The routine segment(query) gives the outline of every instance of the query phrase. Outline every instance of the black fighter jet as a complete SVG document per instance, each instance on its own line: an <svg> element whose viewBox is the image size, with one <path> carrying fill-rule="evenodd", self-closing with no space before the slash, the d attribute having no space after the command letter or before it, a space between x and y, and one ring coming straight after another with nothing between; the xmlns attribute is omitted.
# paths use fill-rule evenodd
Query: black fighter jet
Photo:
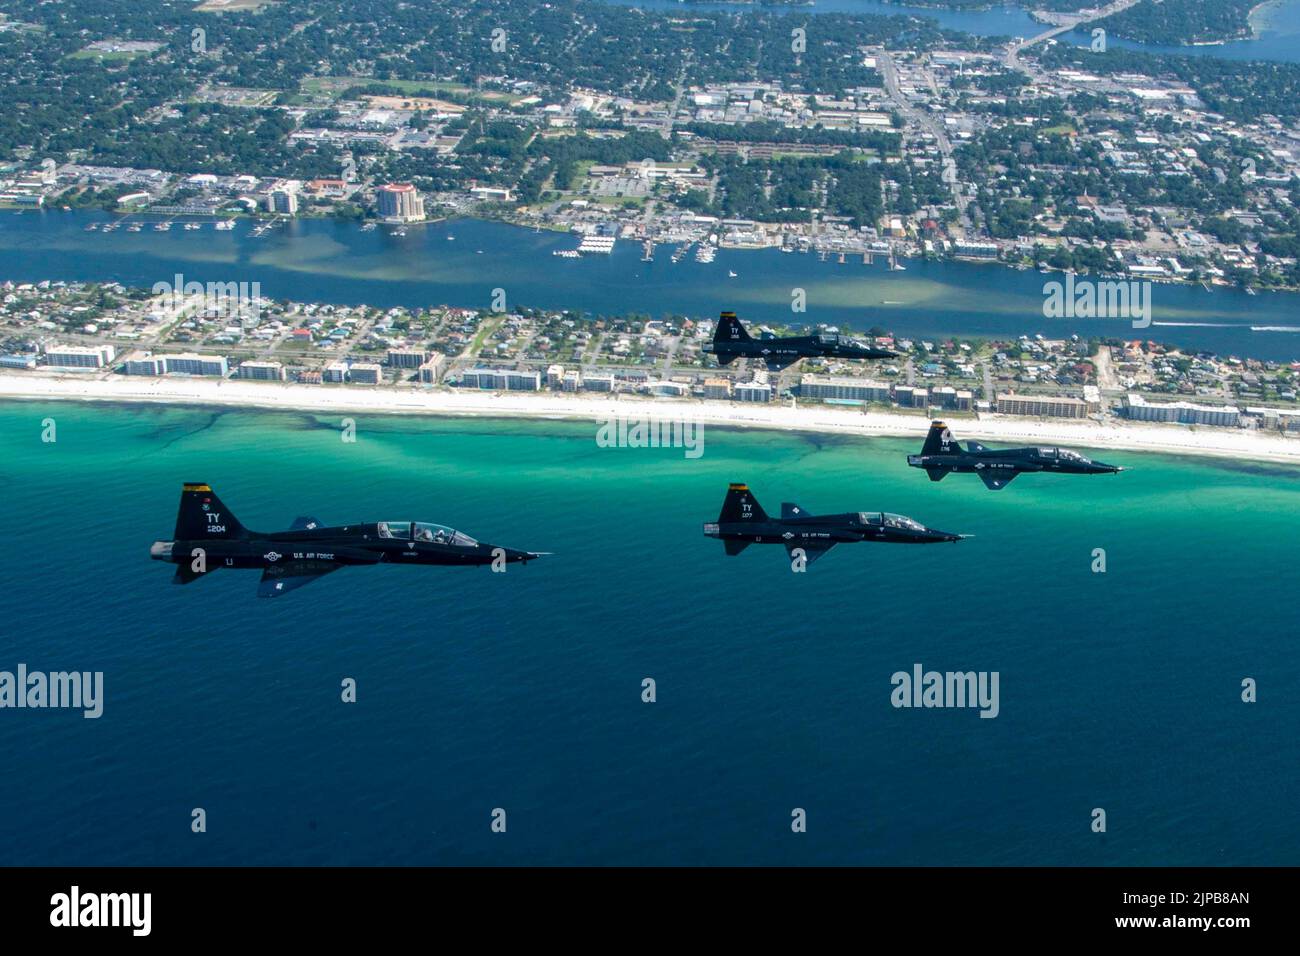
<svg viewBox="0 0 1300 956"><path fill-rule="evenodd" d="M1123 471L1121 467L1095 462L1069 449L1042 446L1004 449L989 449L976 441L968 440L965 451L943 422L934 421L920 455L908 455L908 465L925 469L932 481L940 481L950 472L978 474L990 490L1000 490L1022 472L1046 472L1066 474L1109 474Z"/></svg>
<svg viewBox="0 0 1300 956"><path fill-rule="evenodd" d="M734 312L722 312L712 342L705 345L703 351L714 353L720 365L727 365L737 358L762 359L769 370L781 370L805 357L831 357L847 359L880 359L896 357L897 353L863 344L848 336L832 333L820 333L808 336L778 338L769 334L753 340Z"/></svg>
<svg viewBox="0 0 1300 956"><path fill-rule="evenodd" d="M309 583L344 566L389 563L413 565L487 565L497 563L525 563L543 554L481 544L467 535L441 525L408 521L392 521L323 528L315 518L298 517L287 531L264 533L246 530L206 483L185 483L183 487L173 540L153 542L150 558L178 565L172 583L184 585L218 568L261 569L258 596L275 597Z"/></svg>
<svg viewBox="0 0 1300 956"><path fill-rule="evenodd" d="M727 555L737 555L752 543L783 544L794 558L797 549L802 549L807 564L811 564L837 544L870 541L919 544L957 541L969 536L930 529L905 516L878 512L859 512L815 517L794 503L782 503L780 519L769 517L750 492L747 485L734 483L729 486L718 521L704 524L704 536L722 539Z"/></svg>

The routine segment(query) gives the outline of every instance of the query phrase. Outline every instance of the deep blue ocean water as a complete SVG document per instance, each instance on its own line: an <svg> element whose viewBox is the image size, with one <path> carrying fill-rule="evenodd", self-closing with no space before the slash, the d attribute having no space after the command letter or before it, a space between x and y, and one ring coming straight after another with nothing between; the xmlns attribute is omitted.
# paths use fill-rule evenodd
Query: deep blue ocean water
<svg viewBox="0 0 1300 956"><path fill-rule="evenodd" d="M105 714L0 709L0 864L616 864L1287 864L1300 858L1297 798L1296 540L1300 539L1300 473L1112 452L1131 472L1083 480L1023 477L998 494L958 475L936 485L904 463L912 442L708 430L703 458L687 461L679 450L600 449L589 424L358 417L358 442L340 442L338 421L300 414L10 403L0 407L0 670L104 670ZM387 567L346 569L276 601L255 598L256 572L221 571L183 588L147 552L151 540L170 538L181 481L207 480L246 525L272 531L307 513L328 522L417 518L447 523L488 541L556 553L508 572ZM700 534L732 480L746 480L769 511L792 499L810 511L891 510L976 538L933 547L839 546L804 574L792 574L782 548L754 546L734 559ZM890 675L913 667L1000 672L1000 716L981 720L975 710L892 708ZM1258 680L1259 703L1240 701L1242 678ZM340 702L342 678L357 679L358 703ZM808 833L790 832L794 807L808 811ZM207 810L207 833L190 832L192 808ZM657 680L657 703L641 702L642 678ZM1092 574L1092 549L1106 548L1107 573ZM1105 835L1089 830L1094 807L1108 813ZM490 813L505 808L507 833L490 832ZM57 443L40 441L44 418L56 420Z"/></svg>

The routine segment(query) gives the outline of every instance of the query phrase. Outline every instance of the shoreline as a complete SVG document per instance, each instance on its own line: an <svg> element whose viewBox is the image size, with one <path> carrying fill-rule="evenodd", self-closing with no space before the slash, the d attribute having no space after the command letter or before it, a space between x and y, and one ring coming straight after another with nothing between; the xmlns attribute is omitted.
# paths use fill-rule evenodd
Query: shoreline
<svg viewBox="0 0 1300 956"><path fill-rule="evenodd" d="M402 223L366 218L359 219L322 212L303 214L293 217L296 222L330 222L363 226L399 226L404 229L433 226L462 220L486 223L495 223L530 232L537 231L564 236L573 235L564 224L531 222L519 216L491 214L482 210L470 210L454 215ZM1300 296L1300 285L1268 284L1262 285L1216 278L1207 280L1187 278L1177 275L1137 276L1129 272L1097 271L1095 277L1103 281L1142 282L1191 288L1208 284L1215 289L1242 292L1253 290ZM200 222L233 219L251 224L255 228L288 220L278 215L223 212L212 216L162 213L147 209L126 212L95 206L61 210L71 214L98 212L121 221L134 218L146 221ZM992 259L962 255L950 250L939 253L923 251L918 245L913 251L896 253L898 259L907 262L935 262L994 267L1012 271L1025 271L1039 267L1034 261L999 257ZM722 244L718 248L744 252L754 252L783 249L781 242L760 246ZM0 212L18 214L40 212L30 208L0 204ZM661 236L653 240L655 248L675 246L675 242ZM1050 274L1067 274L1071 269L1049 266L1046 271ZM618 241L640 244L643 239L625 238ZM1085 277L1094 277L1090 270L1084 269L1079 274ZM1279 0L1266 0L1265 5ZM848 252L856 257L861 252Z"/></svg>
<svg viewBox="0 0 1300 956"><path fill-rule="evenodd" d="M923 416L820 405L797 407L709 401L686 401L523 392L492 392L323 386L231 380L169 379L117 376L107 379L0 372L0 401L58 401L151 404L309 412L605 422L621 416L671 418L724 428L879 437L924 439L931 420ZM974 438L1002 443L1054 444L1087 449L1118 450L1300 466L1300 438L1238 429L1139 423L1025 419L1006 416L951 419L958 439Z"/></svg>

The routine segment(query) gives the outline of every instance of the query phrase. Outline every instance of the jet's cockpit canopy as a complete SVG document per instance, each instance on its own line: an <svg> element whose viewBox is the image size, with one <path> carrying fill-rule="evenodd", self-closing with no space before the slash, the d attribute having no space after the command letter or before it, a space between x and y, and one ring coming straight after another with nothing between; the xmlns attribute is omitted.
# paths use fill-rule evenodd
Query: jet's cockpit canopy
<svg viewBox="0 0 1300 956"><path fill-rule="evenodd" d="M895 514L887 513L883 515L886 527L900 528L909 530L920 531L925 530L923 525L911 518Z"/></svg>
<svg viewBox="0 0 1300 956"><path fill-rule="evenodd" d="M436 524L421 522L389 522L378 522L378 536L383 538L468 547L477 546L478 541L454 529Z"/></svg>
<svg viewBox="0 0 1300 956"><path fill-rule="evenodd" d="M867 513L863 512L858 514L859 523L862 525L881 526L882 522L882 513L877 512L873 513Z"/></svg>
<svg viewBox="0 0 1300 956"><path fill-rule="evenodd" d="M462 547L473 547L477 545L476 540L460 532L445 526L430 523L416 522L414 526L414 540L421 542L452 545Z"/></svg>
<svg viewBox="0 0 1300 956"><path fill-rule="evenodd" d="M1076 452L1066 449L1056 449L1060 459L1072 461L1081 462L1086 460L1083 456Z"/></svg>

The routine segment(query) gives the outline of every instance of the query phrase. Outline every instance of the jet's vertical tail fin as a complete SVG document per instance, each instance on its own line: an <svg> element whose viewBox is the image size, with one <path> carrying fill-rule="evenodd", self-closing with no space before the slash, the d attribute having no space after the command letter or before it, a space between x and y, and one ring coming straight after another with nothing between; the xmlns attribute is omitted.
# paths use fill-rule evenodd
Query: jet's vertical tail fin
<svg viewBox="0 0 1300 956"><path fill-rule="evenodd" d="M182 490L174 536L177 541L189 541L211 539L238 539L248 537L248 532L206 483L185 483Z"/></svg>
<svg viewBox="0 0 1300 956"><path fill-rule="evenodd" d="M767 515L748 489L748 485L741 483L731 483L729 487L719 517L719 523L762 522L767 520Z"/></svg>
<svg viewBox="0 0 1300 956"><path fill-rule="evenodd" d="M957 454L961 453L961 447L947 426L942 421L934 421L926 438L921 455L936 455Z"/></svg>
<svg viewBox="0 0 1300 956"><path fill-rule="evenodd" d="M714 336L714 342L746 342L753 341L750 336L734 312L721 312Z"/></svg>

